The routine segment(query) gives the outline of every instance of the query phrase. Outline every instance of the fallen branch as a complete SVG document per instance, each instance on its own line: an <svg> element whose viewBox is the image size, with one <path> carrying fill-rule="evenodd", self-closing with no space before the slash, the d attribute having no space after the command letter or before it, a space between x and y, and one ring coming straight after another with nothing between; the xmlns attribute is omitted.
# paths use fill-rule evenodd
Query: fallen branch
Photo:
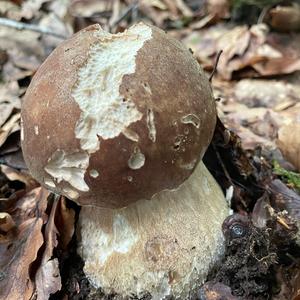
<svg viewBox="0 0 300 300"><path fill-rule="evenodd" d="M3 26L13 28L21 31L23 30L27 30L37 32L44 34L51 35L58 38L65 39L68 37L55 32L54 32L47 28L42 26L33 24L29 24L13 20L5 18L0 18L0 26Z"/></svg>

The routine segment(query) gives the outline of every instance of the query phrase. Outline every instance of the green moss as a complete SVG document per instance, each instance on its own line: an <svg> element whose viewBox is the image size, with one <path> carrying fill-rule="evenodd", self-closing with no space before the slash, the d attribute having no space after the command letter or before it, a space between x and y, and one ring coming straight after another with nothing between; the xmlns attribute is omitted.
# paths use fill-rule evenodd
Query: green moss
<svg viewBox="0 0 300 300"><path fill-rule="evenodd" d="M290 171L288 171L281 167L277 161L274 161L273 164L273 169L275 174L280 176L284 178L287 182L287 183L291 185L299 192L300 192L300 174Z"/></svg>

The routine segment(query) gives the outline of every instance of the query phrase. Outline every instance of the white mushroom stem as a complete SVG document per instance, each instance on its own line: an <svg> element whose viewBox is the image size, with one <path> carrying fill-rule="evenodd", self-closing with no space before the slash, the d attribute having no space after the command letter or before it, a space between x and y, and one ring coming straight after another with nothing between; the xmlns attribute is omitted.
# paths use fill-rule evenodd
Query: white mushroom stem
<svg viewBox="0 0 300 300"><path fill-rule="evenodd" d="M220 259L224 252L224 242L221 227L223 220L228 216L229 212L224 196L220 188L202 162L201 162L187 181L185 181L176 191L164 191L154 196L151 200L141 200L123 209L114 210L91 207L83 207L80 214L79 225L81 240L79 247L79 251L85 263L84 270L91 283L96 287L100 287L107 293L116 292L123 296L135 294L140 296L147 293L151 294L153 299L162 299L169 294L178 299L188 299L191 292L204 282L209 271Z"/></svg>

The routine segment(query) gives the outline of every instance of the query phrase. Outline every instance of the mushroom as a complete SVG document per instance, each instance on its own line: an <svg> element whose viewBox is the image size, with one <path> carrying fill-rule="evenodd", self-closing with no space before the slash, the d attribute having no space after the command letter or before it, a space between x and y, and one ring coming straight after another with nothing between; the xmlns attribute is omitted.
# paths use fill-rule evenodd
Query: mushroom
<svg viewBox="0 0 300 300"><path fill-rule="evenodd" d="M161 299L170 295L179 299L187 299L206 278L212 267L219 262L224 252L224 243L221 227L223 220L230 214L223 193L201 160L212 138L216 121L216 109L210 85L201 68L190 52L179 42L154 26L138 23L122 33L111 34L94 25L82 30L58 46L37 71L27 91L22 107L22 146L25 160L31 173L42 185L56 193L64 195L82 206L78 224L79 251L85 263L84 272L94 287L100 287L107 293L117 293L122 296L150 294L153 299Z"/></svg>

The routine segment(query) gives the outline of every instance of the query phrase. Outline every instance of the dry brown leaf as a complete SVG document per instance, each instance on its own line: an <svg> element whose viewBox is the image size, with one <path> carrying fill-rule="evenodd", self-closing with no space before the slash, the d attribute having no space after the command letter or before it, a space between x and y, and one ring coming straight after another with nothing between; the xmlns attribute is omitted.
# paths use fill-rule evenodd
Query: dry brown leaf
<svg viewBox="0 0 300 300"><path fill-rule="evenodd" d="M58 231L55 224L55 217L58 205L58 201L56 198L52 206L51 211L45 230L45 250L44 250L41 262L36 274L35 279L37 296L37 300L41 300L48 299L50 295L56 292L61 289L61 280L59 271L58 262L57 258L52 258L54 248L57 247L58 241L57 239Z"/></svg>
<svg viewBox="0 0 300 300"><path fill-rule="evenodd" d="M192 17L193 15L193 13L187 5L181 0L163 0L166 6L169 11L170 15L170 19L177 19L180 15L186 17Z"/></svg>
<svg viewBox="0 0 300 300"><path fill-rule="evenodd" d="M112 12L108 22L109 25L112 29L114 34L116 31L114 30L116 30L115 26L113 26L118 20L121 14L122 8L123 8L121 4L120 0L113 0L112 8Z"/></svg>
<svg viewBox="0 0 300 300"><path fill-rule="evenodd" d="M26 185L26 190L29 191L38 186L40 185L35 181L31 175L23 171L19 171L5 165L0 165L1 170L4 175L11 181L15 181L16 180L22 182Z"/></svg>
<svg viewBox="0 0 300 300"><path fill-rule="evenodd" d="M9 212L16 224L16 229L14 233L9 236L2 239L0 238L0 268L1 272L0 291L0 299L21 299L28 300L32 297L34 290L34 285L29 276L29 269L32 263L36 260L38 251L43 244L42 227L46 217L44 213L47 206L48 191L42 188L37 188L19 200L16 206L12 212Z"/></svg>
<svg viewBox="0 0 300 300"><path fill-rule="evenodd" d="M4 144L8 136L14 132L20 130L20 123L19 125L20 117L20 113L16 113L4 124L0 130L0 147Z"/></svg>
<svg viewBox="0 0 300 300"><path fill-rule="evenodd" d="M264 107L273 108L281 104L281 108L284 102L288 102L288 106L284 107L288 107L300 101L300 97L294 88L292 84L287 83L283 81L251 79L245 79L239 81L236 85L234 91L234 96L237 101L241 103L245 104L249 107Z"/></svg>
<svg viewBox="0 0 300 300"><path fill-rule="evenodd" d="M0 128L12 113L14 109L20 109L21 105L20 98L19 99L20 93L20 89L18 83L15 81L4 84L1 84L0 87Z"/></svg>
<svg viewBox="0 0 300 300"><path fill-rule="evenodd" d="M226 0L208 0L207 3L207 9L208 13L215 16L219 19L225 18L229 18L230 16L230 1Z"/></svg>
<svg viewBox="0 0 300 300"><path fill-rule="evenodd" d="M207 26L215 23L216 19L215 15L213 14L209 14L205 16L200 20L195 22L190 25L190 28L194 30L198 30L203 28Z"/></svg>
<svg viewBox="0 0 300 300"><path fill-rule="evenodd" d="M191 17L193 16L193 12L192 11L189 7L190 6L187 6L183 0L174 0L179 11L181 12L182 16L187 17Z"/></svg>
<svg viewBox="0 0 300 300"><path fill-rule="evenodd" d="M276 144L267 138L262 137L256 134L250 129L246 127L241 126L241 125L229 122L225 122L226 126L231 130L237 134L241 139L242 144L242 148L246 150L252 150L259 146L263 146L269 149L274 149Z"/></svg>
<svg viewBox="0 0 300 300"><path fill-rule="evenodd" d="M72 15L76 17L79 17L88 18L96 14L113 11L112 10L112 1L100 0L71 0L70 3L69 10Z"/></svg>
<svg viewBox="0 0 300 300"><path fill-rule="evenodd" d="M16 151L9 152L0 155L1 163L2 163L11 167L18 170L27 170L27 166L26 165L23 156L22 151L20 148Z"/></svg>
<svg viewBox="0 0 300 300"><path fill-rule="evenodd" d="M0 212L0 231L4 232L5 233L9 232L11 229L15 227L15 223L10 215L11 214L9 214L5 212Z"/></svg>
<svg viewBox="0 0 300 300"><path fill-rule="evenodd" d="M287 35L275 33L269 33L268 25L262 24L255 25L250 28L246 26L237 26L231 29L221 24L200 32L194 32L189 36L184 39L185 44L193 50L197 58L200 62L204 62L206 68L214 66L216 56L222 49L223 53L220 58L218 66L218 72L224 80L231 80L233 74L243 76L247 75L256 76L269 76L292 73L300 69L300 36L294 36L293 39ZM248 74L250 69L252 73ZM248 73L244 74L246 70Z"/></svg>
<svg viewBox="0 0 300 300"><path fill-rule="evenodd" d="M22 31L12 28L5 27L0 25L0 48L6 50L10 50L17 49L20 53L21 51L29 56L34 55L39 58L44 58L44 50L41 46L38 40L40 36L40 33L31 31Z"/></svg>
<svg viewBox="0 0 300 300"><path fill-rule="evenodd" d="M229 31L228 27L224 24L218 24L218 25L210 27L206 29L199 31L193 31L187 36L183 39L183 43L189 48L193 51L194 55L200 62L204 67L207 66L207 68L212 68L214 55L216 54L217 48L217 43L219 39Z"/></svg>
<svg viewBox="0 0 300 300"><path fill-rule="evenodd" d="M41 26L47 28L53 32L54 32L61 35L62 36L68 37L72 35L73 33L73 29L70 24L69 24L61 19L54 13L49 13L42 18L39 23ZM42 45L44 46L47 52L48 53L52 52L62 41L62 39L60 38L49 35L43 35L41 38Z"/></svg>
<svg viewBox="0 0 300 300"><path fill-rule="evenodd" d="M294 165L299 172L300 172L300 123L291 123L293 124L286 125L279 129L278 133L278 137L277 144L279 148L282 152L286 159Z"/></svg>
<svg viewBox="0 0 300 300"><path fill-rule="evenodd" d="M296 31L300 30L300 5L294 2L292 6L277 6L274 8L270 10L269 14L271 19L270 22L271 27L279 31Z"/></svg>
<svg viewBox="0 0 300 300"><path fill-rule="evenodd" d="M170 18L170 13L167 9L167 7L164 2L162 6L158 7L157 2L157 1L140 0L139 5L139 10L151 20L155 25L159 27L163 27L164 21ZM128 0L127 3L132 3L133 1L132 0ZM160 2L162 2L163 1L158 1Z"/></svg>
<svg viewBox="0 0 300 300"><path fill-rule="evenodd" d="M20 13L23 18L28 19L32 19L33 17L37 17L41 15L40 9L43 4L49 1L50 0L27 0L23 2L21 7L21 11Z"/></svg>
<svg viewBox="0 0 300 300"><path fill-rule="evenodd" d="M0 1L0 15L3 16L4 16L10 19L20 20L20 7L12 2L13 1Z"/></svg>

